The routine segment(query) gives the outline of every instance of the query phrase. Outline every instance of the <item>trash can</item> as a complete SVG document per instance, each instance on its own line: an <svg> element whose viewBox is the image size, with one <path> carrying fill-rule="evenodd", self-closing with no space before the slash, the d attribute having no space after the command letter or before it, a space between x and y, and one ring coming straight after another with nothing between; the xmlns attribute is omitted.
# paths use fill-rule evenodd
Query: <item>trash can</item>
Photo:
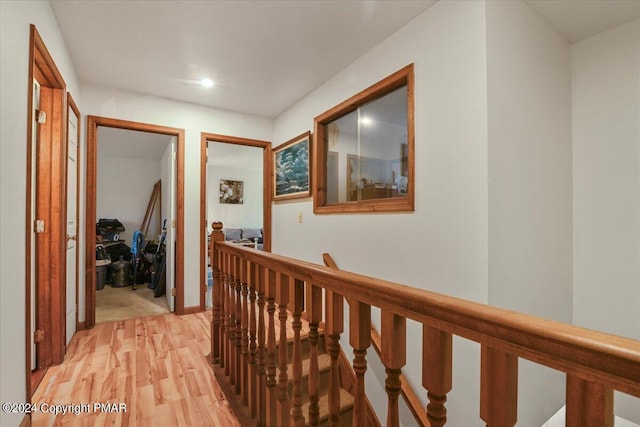
<svg viewBox="0 0 640 427"><path fill-rule="evenodd" d="M96 289L101 291L104 287L106 282L107 268L110 263L110 260L107 259L103 260L96 260Z"/></svg>

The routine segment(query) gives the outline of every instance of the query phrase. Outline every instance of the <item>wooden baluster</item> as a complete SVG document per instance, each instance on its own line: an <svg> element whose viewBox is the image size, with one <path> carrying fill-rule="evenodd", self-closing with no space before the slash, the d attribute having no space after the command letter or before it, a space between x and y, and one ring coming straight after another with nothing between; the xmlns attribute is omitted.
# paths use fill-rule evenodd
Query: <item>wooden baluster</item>
<svg viewBox="0 0 640 427"><path fill-rule="evenodd" d="M481 381L480 414L488 427L513 427L517 420L518 358L502 351L483 345L481 349Z"/></svg>
<svg viewBox="0 0 640 427"><path fill-rule="evenodd" d="M279 280L276 285L276 297L278 304L280 329L279 334L278 361L279 375L278 380L277 403L277 425L284 426L288 424L290 419L290 405L288 393L288 374L287 370L288 362L287 325L288 314L286 309L289 302L289 276L280 275Z"/></svg>
<svg viewBox="0 0 640 427"><path fill-rule="evenodd" d="M240 281L241 261L240 257L234 257L235 271L235 279L234 283L236 308L235 312L235 340L234 355L235 371L234 376L236 380L235 383L235 388L236 394L240 394L242 387L242 308L242 282Z"/></svg>
<svg viewBox="0 0 640 427"><path fill-rule="evenodd" d="M381 319L381 359L386 368L387 377L385 383L385 387L388 397L387 427L395 427L399 426L399 419L398 396L401 390L400 376L402 367L406 364L406 318L395 314L386 310L382 310Z"/></svg>
<svg viewBox="0 0 640 427"><path fill-rule="evenodd" d="M336 427L340 425L340 375L338 358L340 353L339 339L344 327L343 323L344 298L340 295L331 291L326 291L326 296L325 333L327 345L327 351L331 359L329 385L328 397L329 423L330 427ZM337 270L338 266L328 253L323 253L323 260L326 266Z"/></svg>
<svg viewBox="0 0 640 427"><path fill-rule="evenodd" d="M446 409L445 405L447 393L452 389L452 335L448 333L423 324L423 365L422 363L423 374L422 383L426 390L429 401L427 405L427 417L431 427L441 427L445 425L446 421Z"/></svg>
<svg viewBox="0 0 640 427"><path fill-rule="evenodd" d="M266 290L267 294L268 327L267 338L267 356L266 379L266 414L267 426L274 427L278 425L276 422L276 404L277 400L276 377L276 345L275 322L275 304L277 280L279 273L269 270Z"/></svg>
<svg viewBox="0 0 640 427"><path fill-rule="evenodd" d="M247 280L247 263L244 259L240 258L240 281L242 298L241 311L241 373L240 371L241 382L240 380L242 401L245 406L248 406L248 389L249 381L248 377L249 355L249 313L248 296L249 292Z"/></svg>
<svg viewBox="0 0 640 427"><path fill-rule="evenodd" d="M585 380L571 375L567 375L566 384L566 427L614 427L613 400L613 390L596 383Z"/></svg>
<svg viewBox="0 0 640 427"><path fill-rule="evenodd" d="M367 425L366 400L365 387L365 373L367 369L366 352L371 343L371 306L354 300L350 300L349 318L350 344L354 352L353 368L356 375L354 390L353 426L362 426Z"/></svg>
<svg viewBox="0 0 640 427"><path fill-rule="evenodd" d="M222 268L223 272L222 281L222 298L223 302L222 313L223 317L222 328L223 341L222 356L220 367L224 369L224 373L228 378L230 374L229 369L229 341L232 339L229 337L231 324L229 319L231 315L229 308L229 285L230 281L229 272L229 254L225 253L222 256Z"/></svg>
<svg viewBox="0 0 640 427"><path fill-rule="evenodd" d="M257 401L256 397L257 387L257 346L256 341L257 325L256 310L257 288L257 265L250 263L248 273L249 300L250 302L249 314L250 312L249 325L249 362L248 377L249 379L247 395L248 395L249 411L251 417L255 418L257 414Z"/></svg>
<svg viewBox="0 0 640 427"><path fill-rule="evenodd" d="M309 293L307 296L307 309L310 332L309 333L310 352L309 361L309 414L309 425L313 427L318 425L319 421L319 374L318 347L319 335L318 330L319 324L322 320L323 309L322 304L323 301L322 288L310 284L309 289Z"/></svg>
<svg viewBox="0 0 640 427"><path fill-rule="evenodd" d="M266 373L265 369L266 361L266 352L265 299L265 268L262 266L258 266L257 280L258 286L258 337L257 369L258 375L258 381L256 393L258 403L257 414L257 423L258 427L266 426L266 407L265 403L266 395Z"/></svg>
<svg viewBox="0 0 640 427"><path fill-rule="evenodd" d="M227 280L228 284L227 289L227 307L228 313L227 322L229 326L227 328L227 360L226 373L230 383L235 385L236 366L234 361L235 359L236 337L236 289L235 291L236 280L233 276L235 272L235 263L231 254L227 254L227 262L229 274L227 276Z"/></svg>
<svg viewBox="0 0 640 427"><path fill-rule="evenodd" d="M293 319L292 326L294 333L292 369L293 381L292 403L291 420L291 425L297 427L303 427L305 424L305 419L302 410L302 360L301 333L302 324L301 319L304 303L304 290L305 282L296 278L294 281L294 289L292 305L293 313Z"/></svg>
<svg viewBox="0 0 640 427"><path fill-rule="evenodd" d="M211 264L213 280L212 293L212 313L211 336L211 355L213 364L219 364L221 359L221 344L222 324L223 318L221 297L222 279L221 266L219 256L220 252L216 248L216 242L224 241L225 237L222 231L223 224L220 222L212 222L212 231L209 240L209 260Z"/></svg>
<svg viewBox="0 0 640 427"><path fill-rule="evenodd" d="M213 362L218 364L220 368L224 367L223 363L224 357L224 280L224 274L221 269L213 270L213 308L214 312L217 312L217 331L212 338L213 354ZM217 256L222 260L221 253Z"/></svg>
<svg viewBox="0 0 640 427"><path fill-rule="evenodd" d="M233 255L229 254L229 288L229 329L228 336L229 340L228 344L229 348L228 351L229 355L228 360L228 365L229 372L228 377L231 385L235 385L235 345L236 325L235 280L235 259Z"/></svg>
<svg viewBox="0 0 640 427"><path fill-rule="evenodd" d="M223 251L218 254L219 258L221 272L220 281L218 285L220 294L221 308L221 325L220 348L220 357L219 364L220 368L224 370L226 366L226 358L227 322L227 293L228 279L227 275L228 271L226 265L226 255Z"/></svg>
<svg viewBox="0 0 640 427"><path fill-rule="evenodd" d="M344 327L343 324L343 297L335 292L327 291L326 297L325 333L328 341L327 351L331 358L328 399L329 413L329 423L330 427L339 427L340 419L340 376L338 359L340 351L339 339Z"/></svg>

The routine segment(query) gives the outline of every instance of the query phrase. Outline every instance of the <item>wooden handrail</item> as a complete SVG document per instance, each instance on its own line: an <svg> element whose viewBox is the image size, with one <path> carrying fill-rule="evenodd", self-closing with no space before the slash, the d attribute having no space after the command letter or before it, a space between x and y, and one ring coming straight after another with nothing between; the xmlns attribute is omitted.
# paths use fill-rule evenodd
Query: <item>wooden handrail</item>
<svg viewBox="0 0 640 427"><path fill-rule="evenodd" d="M422 323L423 386L427 391L426 416L431 427L442 426L446 423L446 395L451 389L452 336L456 335L481 344L481 418L489 425L513 426L517 417L518 357L567 373L567 391L595 396L589 399L567 399L567 425L573 425L581 419L590 419L598 425L608 425L613 416L611 401L614 389L640 398L640 342L634 340L444 295L358 274L227 243L218 235L220 224L212 234L211 256L214 273L222 285L214 293L212 332L212 360L227 357L226 364L240 371L238 363L243 364L239 344L248 332L237 323L248 315L240 300L240 289L258 293L258 307L263 301L259 289L265 289L268 303L278 285L277 301L289 292L295 294L294 319L301 314L302 306L312 307L311 329L322 323L320 289L327 293L326 305L330 342L335 343L342 330L340 317L334 316L343 298L350 304L349 342L355 354L353 369L355 373L353 423L363 422L362 404L366 349L371 345L370 307L380 308L382 316L381 357L387 373L386 388L388 396L388 426L399 425L397 396L401 389L400 372L405 363L406 337L406 318ZM293 355L293 378L284 381L293 381L293 397L281 393L278 401L290 406L291 422L301 426L306 415L301 413L299 364L300 360L299 335L296 331ZM311 404L309 412L313 426L317 422L317 350L312 346L312 375L309 379ZM246 283L246 268L265 270L264 278ZM336 425L336 394L330 395L331 425ZM240 375L230 370L230 380L237 385ZM243 385L238 384L237 393L244 395ZM270 323L267 334L275 334ZM286 352L279 357L290 357Z"/></svg>
<svg viewBox="0 0 640 427"><path fill-rule="evenodd" d="M406 403L416 422L422 427L428 427L430 425L417 394L411 385L403 374L400 375L401 389L401 393ZM375 350L379 357L381 356L381 339L380 335L373 324L371 327L371 342ZM330 254L326 253L322 254L324 264L328 267L339 270L337 264Z"/></svg>
<svg viewBox="0 0 640 427"><path fill-rule="evenodd" d="M510 353L548 367L586 379L640 398L640 342L630 339L471 301L444 295L354 273L334 270L328 267L275 254L246 249L241 246L219 241L220 250L251 262L316 285L367 304L394 312L419 322L426 322L439 329Z"/></svg>

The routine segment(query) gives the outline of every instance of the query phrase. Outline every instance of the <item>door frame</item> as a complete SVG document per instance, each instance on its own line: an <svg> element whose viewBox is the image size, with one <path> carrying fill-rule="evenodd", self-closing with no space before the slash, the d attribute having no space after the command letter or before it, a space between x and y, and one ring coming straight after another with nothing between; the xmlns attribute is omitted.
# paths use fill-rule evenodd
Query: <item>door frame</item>
<svg viewBox="0 0 640 427"><path fill-rule="evenodd" d="M79 246L80 226L80 191L81 171L80 166L81 124L81 114L77 105L71 94L67 91L67 115L70 109L77 118L77 123L76 170L77 177L76 182L76 216L75 220L76 226L75 232L77 237L76 243L75 282L75 311L76 331L84 329L84 322L79 322L79 283L80 271L79 258L80 250ZM67 126L66 136L66 142L68 143L70 130ZM65 297L65 317L67 310ZM66 339L66 322L65 324L65 343ZM67 161L67 169L68 167L68 159Z"/></svg>
<svg viewBox="0 0 640 427"><path fill-rule="evenodd" d="M36 369L63 362L65 351L64 331L60 328L66 325L64 308L66 280L66 266L61 268L66 252L66 160L66 84L36 27L30 24L27 118L27 136L25 250L25 297L26 393L26 402L30 402L35 386L32 382L31 360L34 337L31 333L31 281L35 280L35 299L36 329L41 327L44 332L44 339L38 343L37 353L45 354L44 360L37 360ZM47 144L36 144L35 160L32 153L34 146L33 122L35 118L33 112L33 83L36 79L42 88L51 90L50 106L41 105L40 109L47 112ZM35 218L45 221L45 232L36 235L35 260L31 255L32 249L31 240ZM36 195L36 218L31 214L33 190ZM32 183L32 172L35 164L37 178ZM32 263L35 263L35 279L31 274ZM48 303L40 305L41 299L46 299Z"/></svg>
<svg viewBox="0 0 640 427"><path fill-rule="evenodd" d="M175 313L179 315L185 314L184 297L184 158L185 130L183 129L97 116L87 116L86 198L86 262L85 277L86 289L85 316L86 328L95 326L96 268L95 252L96 236L94 225L96 221L97 146L98 126L162 134L176 137L176 172L177 178L176 187L176 249L175 272L176 276L175 285L176 292L175 301Z"/></svg>
<svg viewBox="0 0 640 427"><path fill-rule="evenodd" d="M272 151L271 142L267 141L217 134L201 132L201 148L200 156L201 160L200 169L200 213L201 225L200 234L201 238L200 243L200 266L201 276L200 280L201 288L201 310L204 310L206 287L207 280L206 259L208 251L206 237L209 231L210 224L207 224L207 214L206 210L207 200L207 187L206 183L207 171L207 145L209 141L226 143L238 145L258 147L263 149L263 247L264 251L271 252L272 207L271 199L272 177Z"/></svg>

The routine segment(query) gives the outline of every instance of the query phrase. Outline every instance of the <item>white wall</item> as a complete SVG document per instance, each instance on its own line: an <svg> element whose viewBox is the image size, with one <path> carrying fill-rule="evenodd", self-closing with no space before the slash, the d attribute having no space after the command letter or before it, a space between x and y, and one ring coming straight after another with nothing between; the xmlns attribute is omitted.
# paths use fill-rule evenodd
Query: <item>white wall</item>
<svg viewBox="0 0 640 427"><path fill-rule="evenodd" d="M572 45L573 103L574 253L574 324L640 340L640 19ZM640 424L640 399L625 398L615 401L618 415Z"/></svg>
<svg viewBox="0 0 640 427"><path fill-rule="evenodd" d="M131 246L133 232L139 229L143 221L155 183L160 179L161 165L160 160L150 159L138 159L126 157L111 157L98 156L97 162L96 205L97 218L116 218L124 225L125 231L120 234L121 240L125 240L127 245ZM153 213L145 239L150 240L156 239L160 231L158 220L160 205L157 201ZM98 142L100 139L100 131L98 131Z"/></svg>
<svg viewBox="0 0 640 427"><path fill-rule="evenodd" d="M29 24L35 24L76 102L82 106L78 83L73 65L48 1L0 1L0 189L1 193L0 216L2 235L0 242L0 310L2 317L0 324L0 346L2 353L0 360L0 401L5 402L27 402L25 376L25 297L26 163L29 48ZM24 416L18 414L10 414L2 412L0 416L0 424L4 426L17 426Z"/></svg>
<svg viewBox="0 0 640 427"><path fill-rule="evenodd" d="M225 228L263 228L263 150L259 147L245 146L216 142L209 142L208 151L207 202L207 226L210 233L212 221L222 221ZM220 203L220 179L243 181L243 204L230 204Z"/></svg>
<svg viewBox="0 0 640 427"><path fill-rule="evenodd" d="M368 215L313 215L311 200L275 205L273 213L274 252L319 263L323 252L329 252L341 268L482 302L487 302L487 166L485 8L482 2L455 1L438 3L293 106L275 120L274 146L313 127L312 118L410 63L415 63L415 95L416 213ZM448 399L449 425L483 425L478 417L479 387L478 349L456 340L454 347L454 389ZM420 385L420 350L411 344L408 349L408 372L417 389ZM379 387L373 405L386 411L386 393ZM420 343L421 331L412 325L409 329L409 343ZM374 385L385 380L376 376L372 367L366 383ZM341 341L349 355L348 342L344 335ZM298 211L303 213L303 224L297 221Z"/></svg>
<svg viewBox="0 0 640 427"><path fill-rule="evenodd" d="M488 127L489 203L489 304L567 323L572 322L572 189L571 158L571 77L570 44L523 2L488 1L487 6ZM556 371L522 360L519 364L518 417L519 425L539 426L564 404L564 375Z"/></svg>
<svg viewBox="0 0 640 427"><path fill-rule="evenodd" d="M313 127L312 118L412 61L416 68L416 212L411 214L313 216L311 200L275 204L274 209L274 252L321 263L321 252L330 252L341 268L477 301L533 310L526 297L538 302L543 315L563 320L569 311L530 292L532 281L556 281L560 287L552 291L561 301L566 299L566 256L565 202L558 198L567 191L561 164L567 164L563 124L546 112L552 96L566 97L566 91L537 93L532 86L514 86L518 92L509 94L509 69L526 76L520 61L543 73L527 77L559 83L564 69L560 44L550 37L543 45L556 46L556 53L539 63L528 57L509 62L502 54L519 55L520 42L537 52L542 46L528 44L527 33L548 33L521 10L511 10L512 6L472 1L440 2L290 108L274 121L194 105L86 84L80 97L78 80L48 1L0 1L0 173L1 205L0 303L1 313L0 401L6 402L25 401L25 361L24 297L25 268L24 264L26 129L29 23L35 23L84 116L88 114L186 128L185 242L186 306L199 304L199 156L201 131L283 142ZM573 321L578 324L640 339L640 256L640 180L639 25L637 21L573 45L573 282ZM482 425L478 418L479 360L477 348L461 340L454 341L454 389L448 401L449 425ZM518 223L528 230L516 230L532 244L517 251L517 261L529 260L538 267L532 278L520 276L526 267L500 264L498 256L515 244L504 232ZM513 160L518 184L534 194L523 196L498 177L507 173ZM408 372L419 390L419 351L410 346ZM638 422L637 402L616 401L619 415ZM498 39L509 16L523 28L511 27L513 41ZM0 425L14 426L21 420L20 415L1 413ZM525 299L506 288L514 277L520 278ZM410 322L408 343L418 342L420 330ZM381 375L367 375L369 385L382 383ZM535 115L543 114L545 130L527 127L543 120ZM559 245L551 244L550 230L559 232ZM517 121L515 126L499 119L507 113ZM519 216L515 223L498 224L497 219L514 220L508 213ZM532 406L528 411L545 413L553 408ZM80 158L85 158L83 120ZM535 223L534 213L542 215L543 223ZM305 214L303 224L297 223L298 212ZM538 193L557 185L550 195ZM546 70L544 64L557 65L557 70ZM562 107L555 112L562 117L567 111ZM515 139L522 142L516 147L508 143ZM387 408L383 398L375 406ZM549 171L541 166L550 158ZM539 137L539 147L529 134ZM516 112L504 112L510 104ZM530 226L543 235L533 235ZM80 247L82 265L85 251ZM80 313L84 312L82 293Z"/></svg>
<svg viewBox="0 0 640 427"><path fill-rule="evenodd" d="M185 307L200 305L200 292L199 288L200 276L199 266L200 230L200 157L201 132L207 132L255 139L270 140L272 133L272 123L269 119L199 106L95 85L86 84L82 86L83 99L82 110L84 114L155 124L185 129L185 186L184 190L185 248L184 258L185 286ZM80 311L84 310L84 301L81 300Z"/></svg>

